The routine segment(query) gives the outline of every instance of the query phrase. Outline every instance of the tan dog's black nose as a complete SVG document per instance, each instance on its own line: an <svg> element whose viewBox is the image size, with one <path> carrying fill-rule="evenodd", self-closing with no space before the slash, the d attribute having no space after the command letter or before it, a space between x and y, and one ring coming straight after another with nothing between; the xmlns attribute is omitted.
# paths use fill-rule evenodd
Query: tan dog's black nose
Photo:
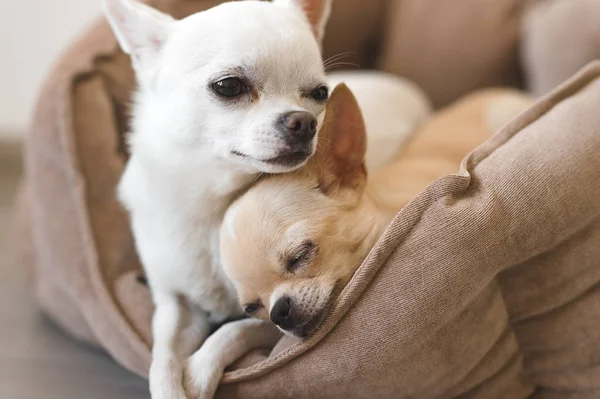
<svg viewBox="0 0 600 399"><path fill-rule="evenodd" d="M294 142L305 143L311 141L317 133L317 118L312 114L305 111L295 111L283 115L281 118L281 123L284 129L286 129L289 136Z"/></svg>
<svg viewBox="0 0 600 399"><path fill-rule="evenodd" d="M290 298L285 296L276 301L270 313L270 317L271 321L282 329L287 331L292 329L294 325L292 304Z"/></svg>

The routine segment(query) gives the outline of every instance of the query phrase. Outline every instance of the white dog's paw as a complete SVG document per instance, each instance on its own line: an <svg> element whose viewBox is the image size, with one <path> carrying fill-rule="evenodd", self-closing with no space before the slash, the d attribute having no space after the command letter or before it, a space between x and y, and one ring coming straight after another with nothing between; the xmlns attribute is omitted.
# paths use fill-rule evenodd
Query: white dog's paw
<svg viewBox="0 0 600 399"><path fill-rule="evenodd" d="M183 369L181 363L175 359L168 360L154 360L151 365L149 375L149 379L151 398L154 399L187 399L183 384Z"/></svg>
<svg viewBox="0 0 600 399"><path fill-rule="evenodd" d="M213 399L215 395L220 380L223 374L223 369L217 365L213 356L207 356L201 349L191 356L184 372L184 379L185 391L190 399Z"/></svg>

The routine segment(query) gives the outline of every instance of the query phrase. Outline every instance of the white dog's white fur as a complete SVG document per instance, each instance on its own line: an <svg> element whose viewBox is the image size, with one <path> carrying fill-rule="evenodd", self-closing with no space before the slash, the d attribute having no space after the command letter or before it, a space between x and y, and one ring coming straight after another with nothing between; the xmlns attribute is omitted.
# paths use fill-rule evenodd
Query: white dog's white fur
<svg viewBox="0 0 600 399"><path fill-rule="evenodd" d="M232 200L262 172L277 173L290 171L303 165L316 147L317 137L313 139L305 158L282 164L270 161L289 154L289 146L276 122L287 112L304 111L316 116L324 110L325 102L312 95L326 80L319 46L332 0L289 0L228 2L178 21L135 0L104 0L105 13L123 50L131 55L138 84L132 116L132 128L129 142L131 155L119 187L119 198L130 213L137 249L146 272L154 302L152 363L149 376L151 394L154 399L186 398L186 391L192 397L212 397L222 371L212 363L214 359L201 352L191 358L185 384L183 377L187 356L206 339L211 324L242 315L234 289L225 277L219 264L218 245L219 229L225 210ZM215 84L231 77L244 83L244 93L232 101L216 93ZM257 321L245 321L241 325L252 331ZM265 337L272 341L273 334L265 334L253 344L262 345Z"/></svg>

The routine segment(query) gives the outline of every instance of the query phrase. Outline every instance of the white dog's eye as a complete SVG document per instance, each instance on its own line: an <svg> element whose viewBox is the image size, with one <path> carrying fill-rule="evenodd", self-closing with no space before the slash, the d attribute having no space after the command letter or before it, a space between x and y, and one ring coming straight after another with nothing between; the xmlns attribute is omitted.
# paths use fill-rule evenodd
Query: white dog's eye
<svg viewBox="0 0 600 399"><path fill-rule="evenodd" d="M221 80L217 82L212 85L213 90L218 94L224 97L231 98L237 97L248 92L248 88L246 84L239 78L230 77Z"/></svg>
<svg viewBox="0 0 600 399"><path fill-rule="evenodd" d="M311 97L317 101L322 102L327 100L329 95L329 91L327 86L322 85L314 89L311 93Z"/></svg>

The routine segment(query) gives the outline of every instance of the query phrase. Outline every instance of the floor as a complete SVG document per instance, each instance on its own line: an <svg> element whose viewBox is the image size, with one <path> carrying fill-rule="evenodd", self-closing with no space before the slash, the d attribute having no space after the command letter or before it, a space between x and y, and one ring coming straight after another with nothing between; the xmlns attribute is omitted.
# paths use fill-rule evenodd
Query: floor
<svg viewBox="0 0 600 399"><path fill-rule="evenodd" d="M68 338L38 311L26 285L24 273L10 251L13 246L11 233L12 203L20 172L19 147L16 143L0 143L0 399L148 399L147 382L131 374L119 366L103 353L79 344Z"/></svg>

